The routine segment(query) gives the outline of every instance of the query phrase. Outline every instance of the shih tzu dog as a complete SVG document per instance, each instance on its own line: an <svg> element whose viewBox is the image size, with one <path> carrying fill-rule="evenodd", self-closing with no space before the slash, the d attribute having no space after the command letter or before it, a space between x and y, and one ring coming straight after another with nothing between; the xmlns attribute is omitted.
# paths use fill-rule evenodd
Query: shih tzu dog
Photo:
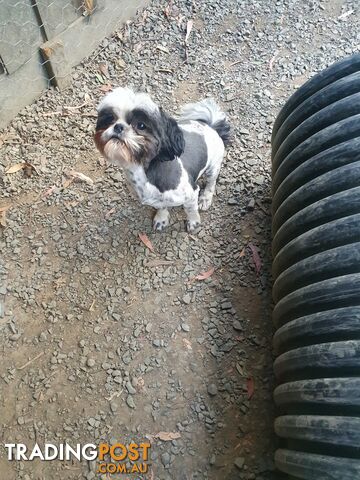
<svg viewBox="0 0 360 480"><path fill-rule="evenodd" d="M99 106L95 137L96 146L104 157L111 163L123 168L130 185L142 204L152 206L157 210L153 225L155 230L162 231L169 223L169 207L183 206L187 217L187 231L192 232L200 226L199 210L207 210L211 205L226 146L229 139L230 128L225 115L211 98L195 103L185 105L177 121L151 100L147 94L134 92L127 88L117 88L104 97ZM207 178L205 187L201 193L197 181L203 174Z"/></svg>

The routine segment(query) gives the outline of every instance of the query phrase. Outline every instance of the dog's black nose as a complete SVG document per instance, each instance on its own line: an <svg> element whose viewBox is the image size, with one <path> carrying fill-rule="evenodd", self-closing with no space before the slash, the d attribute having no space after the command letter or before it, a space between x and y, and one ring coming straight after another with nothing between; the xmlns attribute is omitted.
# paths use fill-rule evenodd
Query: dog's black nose
<svg viewBox="0 0 360 480"><path fill-rule="evenodd" d="M124 128L124 125L120 123L116 123L113 128L115 133L119 134L123 132Z"/></svg>

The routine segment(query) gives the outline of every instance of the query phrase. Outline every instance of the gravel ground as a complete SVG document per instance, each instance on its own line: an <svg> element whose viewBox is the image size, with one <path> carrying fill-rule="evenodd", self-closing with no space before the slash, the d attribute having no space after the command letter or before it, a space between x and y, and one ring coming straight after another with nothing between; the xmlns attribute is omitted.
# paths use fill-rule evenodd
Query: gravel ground
<svg viewBox="0 0 360 480"><path fill-rule="evenodd" d="M226 479L265 480L277 478L272 461L274 447L272 391L270 240L270 139L272 120L288 96L312 74L345 55L360 50L358 2L330 1L214 0L154 2L135 19L103 42L91 57L74 69L71 88L63 92L47 91L38 101L23 110L5 131L0 132L1 207L11 207L1 217L0 246L2 254L0 300L1 365L0 370L0 443L15 442L42 443L152 440L151 473L143 477L155 480ZM93 144L95 106L108 87L124 84L148 91L171 113L183 103L212 94L228 113L235 138L226 156L212 209L202 214L203 225L196 237L186 234L182 209L173 209L170 228L161 234L151 232L151 209L138 206L129 195L121 171L105 166ZM94 464L51 462L6 462L1 448L0 470L6 480L101 479L94 471ZM23 160L33 165L9 175L5 170ZM81 182L68 175L71 170L90 176L94 183ZM186 26L189 19L194 21L185 58L184 43ZM175 440L166 441L153 437L160 431L177 433ZM146 233L154 246L154 254L139 240L139 233ZM203 281L194 277L215 268L213 275Z"/></svg>

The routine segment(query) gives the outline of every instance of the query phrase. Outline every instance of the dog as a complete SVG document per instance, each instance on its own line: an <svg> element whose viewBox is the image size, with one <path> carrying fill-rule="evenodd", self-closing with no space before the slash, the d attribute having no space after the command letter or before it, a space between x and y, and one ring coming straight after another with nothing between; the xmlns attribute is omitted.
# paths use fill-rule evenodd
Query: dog
<svg viewBox="0 0 360 480"><path fill-rule="evenodd" d="M169 207L183 206L187 217L187 232L195 232L200 226L201 222L199 210L207 210L211 205L226 146L230 138L230 127L224 112L222 112L213 99L206 99L196 103L191 103L184 106L177 120L170 116L145 93L139 93L127 88L118 87L106 95L99 104L95 136L95 145L108 162L123 168L131 188L142 204L154 207L157 211L153 220L154 231L162 231L169 223ZM206 179L206 186L201 192L197 182L203 174Z"/></svg>

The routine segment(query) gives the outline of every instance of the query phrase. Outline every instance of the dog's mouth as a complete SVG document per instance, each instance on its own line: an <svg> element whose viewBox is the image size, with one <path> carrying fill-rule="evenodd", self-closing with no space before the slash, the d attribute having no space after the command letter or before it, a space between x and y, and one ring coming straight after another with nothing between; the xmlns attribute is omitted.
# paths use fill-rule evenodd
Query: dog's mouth
<svg viewBox="0 0 360 480"><path fill-rule="evenodd" d="M125 143L124 138L121 136L117 134L113 134L110 138L110 140L115 140L122 143L123 144Z"/></svg>

